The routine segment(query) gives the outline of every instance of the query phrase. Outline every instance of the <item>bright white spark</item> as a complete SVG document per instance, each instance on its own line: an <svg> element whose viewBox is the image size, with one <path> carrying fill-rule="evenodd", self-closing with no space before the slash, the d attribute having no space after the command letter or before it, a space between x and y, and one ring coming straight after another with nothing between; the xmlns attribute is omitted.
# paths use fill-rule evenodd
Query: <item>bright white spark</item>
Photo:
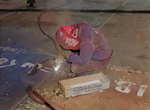
<svg viewBox="0 0 150 110"><path fill-rule="evenodd" d="M59 60L59 58L56 58L55 60L56 66L54 68L56 72L59 68L60 68L61 64Z"/></svg>
<svg viewBox="0 0 150 110"><path fill-rule="evenodd" d="M60 67L60 65L58 65L55 67L54 68L56 72Z"/></svg>

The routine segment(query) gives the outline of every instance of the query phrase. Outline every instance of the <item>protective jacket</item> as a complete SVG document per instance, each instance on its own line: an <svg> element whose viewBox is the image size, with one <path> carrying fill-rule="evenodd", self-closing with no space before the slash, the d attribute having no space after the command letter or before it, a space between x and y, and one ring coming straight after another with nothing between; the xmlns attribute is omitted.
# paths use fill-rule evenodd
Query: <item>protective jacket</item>
<svg viewBox="0 0 150 110"><path fill-rule="evenodd" d="M75 24L71 26L76 29L77 27L78 29L78 34L77 34L80 41L79 47L80 53L78 54L73 54L69 56L68 60L72 62L73 64L77 64L78 65L83 66L87 64L89 60L96 60L101 61L109 58L112 51L111 47L109 46L107 41L102 33L101 33L95 29L84 23L77 23L79 24Z"/></svg>

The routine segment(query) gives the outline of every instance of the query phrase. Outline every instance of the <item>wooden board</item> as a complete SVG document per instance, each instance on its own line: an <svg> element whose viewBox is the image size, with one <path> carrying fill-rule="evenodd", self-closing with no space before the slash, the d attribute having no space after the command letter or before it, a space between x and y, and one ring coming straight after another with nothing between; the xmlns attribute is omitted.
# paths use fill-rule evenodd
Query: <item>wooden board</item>
<svg viewBox="0 0 150 110"><path fill-rule="evenodd" d="M138 73L134 71L130 71L126 73L125 72L108 69L107 70L106 68L102 70L105 74L110 80L111 81L109 89L105 90L101 93L99 93L97 92L84 95L77 96L70 99L63 99L59 98L55 100L55 103L59 104L60 106L64 108L64 110L149 110L150 108L150 85L150 77L148 74L142 73ZM136 85L132 87L130 92L128 93L123 93L116 90L115 91L115 87L118 85L113 81L117 78L124 78L122 77L126 76L125 81L129 81L135 83ZM147 85L148 87L144 93L142 97L139 97L138 98L137 93L141 85Z"/></svg>

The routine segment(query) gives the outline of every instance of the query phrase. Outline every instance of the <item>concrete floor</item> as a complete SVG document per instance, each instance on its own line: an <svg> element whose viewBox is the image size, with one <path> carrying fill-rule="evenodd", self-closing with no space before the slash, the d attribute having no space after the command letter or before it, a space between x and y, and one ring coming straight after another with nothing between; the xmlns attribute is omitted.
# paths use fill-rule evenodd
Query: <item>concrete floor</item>
<svg viewBox="0 0 150 110"><path fill-rule="evenodd" d="M27 73L39 57L42 60L49 57L52 58L56 56L57 54L54 44L50 39L41 32L38 26L38 17L42 12L17 12L9 13L0 13L0 75L1 73L0 80L1 89L0 92L1 97L0 100L0 109L4 110L12 108L18 104L22 100L27 96L25 89L30 82L36 86L44 81L48 77L52 77L55 73L54 69L54 64L45 63L41 63L42 66L35 75L31 76L27 75ZM64 24L69 24L69 25L77 23L82 22L86 23L102 32L104 34L110 45L113 48L114 52L113 56L108 66L116 65L123 66L133 66L146 73L150 73L150 37L150 14L138 14L124 13L120 14L110 13L91 13L69 12L44 12L40 20L40 24L45 33L53 37L54 38L57 30ZM48 9L60 6L62 6L58 8L67 9L113 9L136 10L150 10L149 6L150 2L149 0L100 0L74 0L70 1L68 0L64 0L60 2L53 0L36 1L37 9ZM24 1L16 0L15 2L11 0L0 0L0 9L26 9L26 2ZM31 63L25 67L22 66L26 63Z"/></svg>

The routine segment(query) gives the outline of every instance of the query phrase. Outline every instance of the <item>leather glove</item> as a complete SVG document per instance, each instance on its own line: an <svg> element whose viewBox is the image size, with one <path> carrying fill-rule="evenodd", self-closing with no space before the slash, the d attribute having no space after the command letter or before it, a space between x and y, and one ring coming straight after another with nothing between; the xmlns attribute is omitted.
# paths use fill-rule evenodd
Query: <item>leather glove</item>
<svg viewBox="0 0 150 110"><path fill-rule="evenodd" d="M66 62L70 64L72 64L72 62L71 61L67 59Z"/></svg>

